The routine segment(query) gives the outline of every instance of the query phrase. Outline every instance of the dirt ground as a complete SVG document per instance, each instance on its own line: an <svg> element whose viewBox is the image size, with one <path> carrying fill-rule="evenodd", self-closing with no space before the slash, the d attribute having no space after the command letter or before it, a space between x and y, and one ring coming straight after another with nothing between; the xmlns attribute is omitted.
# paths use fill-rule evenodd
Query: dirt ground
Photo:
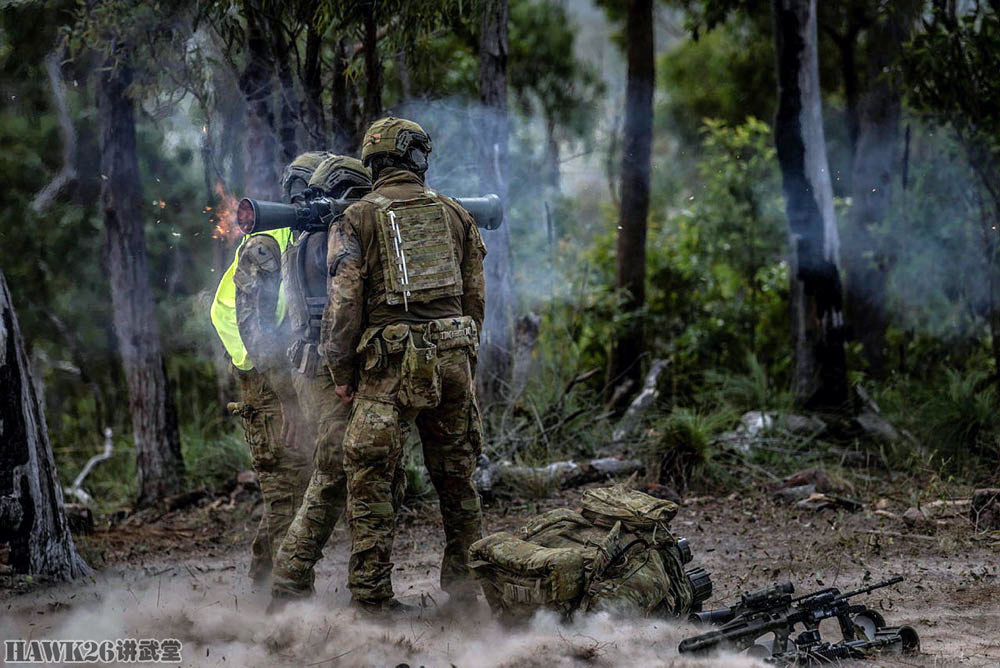
<svg viewBox="0 0 1000 668"><path fill-rule="evenodd" d="M344 526L338 527L317 574L317 596L268 617L264 612L269 596L251 586L245 575L254 520L252 499L240 502L203 504L201 508L116 525L80 539L85 555L104 564L93 580L69 585L34 585L0 589L0 638L177 638L183 642L183 666L555 666L588 665L755 666L746 657L720 656L698 660L678 657L677 643L696 629L684 622L584 616L565 626L551 616L540 615L526 628L512 631L493 622L483 601L475 612L454 616L436 582L442 539L433 502L409 509L403 516L396 544L395 588L400 599L425 606L419 616L374 624L347 607L349 596L344 587L348 549ZM711 571L716 591L708 608L730 602L739 592L790 579L799 591L830 586L852 589L868 574L876 580L902 574L906 582L862 598L894 624L911 624L921 633L922 651L919 656L882 658L857 664L869 666L1000 666L1000 535L976 534L965 519L951 518L927 533L915 533L898 519L908 504L882 497L873 489L861 511L800 509L771 499L767 494L688 498L672 525L678 535L688 536L698 564ZM581 492L575 489L538 502L489 506L486 525L489 532L518 526L535 513L563 505L577 506Z"/></svg>

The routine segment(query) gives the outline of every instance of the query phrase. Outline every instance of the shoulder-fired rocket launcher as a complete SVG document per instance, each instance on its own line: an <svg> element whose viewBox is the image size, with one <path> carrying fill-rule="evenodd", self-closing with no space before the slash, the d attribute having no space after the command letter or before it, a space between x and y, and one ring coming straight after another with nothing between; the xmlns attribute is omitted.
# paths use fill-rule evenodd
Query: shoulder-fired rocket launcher
<svg viewBox="0 0 1000 668"><path fill-rule="evenodd" d="M334 199L322 195L308 196L296 198L292 204L247 198L241 200L237 208L237 224L244 235L276 229L289 228L298 231L311 231L326 230L331 222L357 199ZM469 212L480 228L491 230L499 228L503 220L503 206L498 194L490 194L480 197L461 197L451 198Z"/></svg>

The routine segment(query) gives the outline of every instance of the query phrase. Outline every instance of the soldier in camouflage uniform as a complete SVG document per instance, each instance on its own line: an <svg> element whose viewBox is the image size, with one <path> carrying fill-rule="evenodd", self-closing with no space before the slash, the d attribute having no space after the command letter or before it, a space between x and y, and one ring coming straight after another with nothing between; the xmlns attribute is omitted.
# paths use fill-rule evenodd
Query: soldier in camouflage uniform
<svg viewBox="0 0 1000 668"><path fill-rule="evenodd" d="M482 535L480 501L471 479L483 436L474 390L473 367L484 310L483 242L472 216L452 200L425 187L423 178L432 141L417 123L389 117L375 122L365 135L361 158L375 179L372 193L348 208L341 224L331 231L329 246L329 305L322 322L321 349L337 385L336 392L353 407L344 442L344 465L348 479L348 514L352 540L348 582L355 605L376 613L405 607L393 598L391 554L396 520L392 481L400 474L402 449L401 420L413 418L422 442L424 462L439 498L446 539L440 585L456 600L474 599L476 588L468 568L468 547Z"/></svg>
<svg viewBox="0 0 1000 668"><path fill-rule="evenodd" d="M283 317L284 306L281 291L281 255L291 236L290 229L250 235L238 250L234 278L236 316L240 338L252 363L249 369L234 368L242 399L234 410L242 417L254 468L257 473L265 507L252 548L250 575L257 583L265 580L271 572L273 558L298 507L312 470L314 426L303 419L286 354L291 335L288 319ZM311 151L298 156L286 169L282 178L283 196L288 200L305 188L316 166L331 154Z"/></svg>
<svg viewBox="0 0 1000 668"><path fill-rule="evenodd" d="M293 340L288 356L292 364L292 380L308 423L316 426L314 471L296 515L275 558L272 591L277 599L311 595L314 566L337 521L343 512L346 500L346 478L344 473L342 442L351 408L336 395L332 377L318 353L321 320L327 304L327 257L328 235L326 231L304 232L284 253L282 267L283 282L288 298ZM358 159L335 155L326 159L315 171L309 183L311 189L344 205L348 201L355 201L371 190L371 175Z"/></svg>

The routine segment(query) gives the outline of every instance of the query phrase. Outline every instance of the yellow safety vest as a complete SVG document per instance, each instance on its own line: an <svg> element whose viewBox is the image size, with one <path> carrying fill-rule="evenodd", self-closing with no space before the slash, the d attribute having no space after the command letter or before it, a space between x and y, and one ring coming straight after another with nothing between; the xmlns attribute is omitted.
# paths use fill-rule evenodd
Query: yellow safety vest
<svg viewBox="0 0 1000 668"><path fill-rule="evenodd" d="M245 236L236 249L233 262L223 275L210 308L210 318L218 334L235 367L245 371L253 368L253 363L249 358L238 328L235 303L236 289L234 277L241 249L249 236ZM290 227L258 233L272 236L278 243L282 254L293 237ZM284 320L286 313L286 302L283 284L279 289L276 317L279 323Z"/></svg>

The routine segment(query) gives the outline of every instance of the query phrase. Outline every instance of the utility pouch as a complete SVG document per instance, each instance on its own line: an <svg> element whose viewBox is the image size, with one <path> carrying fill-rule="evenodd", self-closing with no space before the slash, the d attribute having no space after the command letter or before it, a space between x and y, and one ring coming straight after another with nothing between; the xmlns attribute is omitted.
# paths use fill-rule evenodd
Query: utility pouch
<svg viewBox="0 0 1000 668"><path fill-rule="evenodd" d="M402 406L417 409L436 407L440 403L442 384L436 345L427 340L421 330L410 330L402 360L400 389L398 399Z"/></svg>
<svg viewBox="0 0 1000 668"><path fill-rule="evenodd" d="M385 354L390 355L401 353L405 350L410 330L409 325L401 323L384 327L381 331L381 337L385 344Z"/></svg>
<svg viewBox="0 0 1000 668"><path fill-rule="evenodd" d="M372 327L365 330L357 347L356 352L363 356L364 371L378 371L385 367L386 363L385 351L385 347L379 335L383 332L380 327Z"/></svg>

